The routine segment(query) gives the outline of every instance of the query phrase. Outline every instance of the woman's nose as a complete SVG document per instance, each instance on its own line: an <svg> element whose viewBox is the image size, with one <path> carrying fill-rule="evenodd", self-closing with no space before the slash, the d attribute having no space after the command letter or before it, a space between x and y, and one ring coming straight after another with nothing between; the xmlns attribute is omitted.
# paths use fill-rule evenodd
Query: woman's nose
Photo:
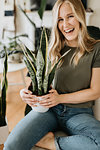
<svg viewBox="0 0 100 150"><path fill-rule="evenodd" d="M65 19L63 24L64 28L68 26L69 23L67 19Z"/></svg>

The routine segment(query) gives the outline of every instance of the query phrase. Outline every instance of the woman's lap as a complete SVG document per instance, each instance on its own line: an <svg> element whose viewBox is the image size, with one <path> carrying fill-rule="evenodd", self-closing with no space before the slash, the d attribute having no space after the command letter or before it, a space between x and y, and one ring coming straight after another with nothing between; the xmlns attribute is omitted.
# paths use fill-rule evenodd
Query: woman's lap
<svg viewBox="0 0 100 150"><path fill-rule="evenodd" d="M5 146L4 150L27 150L31 149L33 145L37 143L45 134L56 129L58 125L59 125L61 129L70 134L70 136L66 137L60 137L56 138L56 146L58 146L57 150L59 149L64 150L84 150L84 149L89 150L99 150L98 147L99 145L100 147L100 122L95 119L92 114L92 110L90 109L86 109L62 107L62 105L59 106L54 108L45 113L36 113L32 111L21 120L11 133L5 144Z"/></svg>

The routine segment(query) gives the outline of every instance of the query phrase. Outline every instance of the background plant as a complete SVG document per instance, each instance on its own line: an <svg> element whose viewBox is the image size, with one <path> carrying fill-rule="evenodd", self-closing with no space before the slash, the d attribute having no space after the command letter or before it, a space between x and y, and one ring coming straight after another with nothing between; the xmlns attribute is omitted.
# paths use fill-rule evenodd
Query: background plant
<svg viewBox="0 0 100 150"><path fill-rule="evenodd" d="M21 11L25 16L31 24L35 30L35 51L38 51L40 42L41 34L42 30L43 26L42 28L43 15L47 4L47 0L41 0L40 7L38 11L37 11L39 16L41 20L41 27L39 28L37 28L35 22L34 24L34 20L30 19L30 18L27 14L21 7L22 6L18 6ZM47 37L49 38L51 33L51 29L47 28L46 29Z"/></svg>
<svg viewBox="0 0 100 150"><path fill-rule="evenodd" d="M22 35L18 35L13 37L12 38L8 37L9 42L7 43L0 42L1 49L0 52L0 58L6 57L5 56L5 48L6 46L8 56L12 54L20 53L24 53L23 52L20 47L20 45L18 39L22 37L27 38L28 38L28 35L26 34L20 34Z"/></svg>
<svg viewBox="0 0 100 150"><path fill-rule="evenodd" d="M2 80L0 78L0 126L5 126L6 124L6 117L5 119L6 113L6 98L7 84L8 86L7 79L7 72L8 68L7 63L7 58L8 58L6 49L4 46L5 54L4 65L3 69Z"/></svg>

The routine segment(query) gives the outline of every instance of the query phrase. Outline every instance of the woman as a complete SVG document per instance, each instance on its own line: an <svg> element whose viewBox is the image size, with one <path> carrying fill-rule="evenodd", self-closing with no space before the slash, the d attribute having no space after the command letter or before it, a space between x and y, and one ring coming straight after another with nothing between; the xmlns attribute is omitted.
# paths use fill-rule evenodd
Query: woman
<svg viewBox="0 0 100 150"><path fill-rule="evenodd" d="M50 93L42 97L44 100L40 102L41 105L50 108L48 112L44 113L39 113L31 111L19 122L6 141L4 150L30 150L34 144L35 145L48 149L53 150L89 150L100 150L100 122L95 119L94 117L92 108L94 100L100 97L100 42L93 39L88 35L86 27L85 16L85 11L82 4L80 0L58 0L55 5L53 9L53 24L52 33L50 45L50 57L53 63L54 64L59 57L65 52L70 49L72 50L64 57L62 62L56 71L53 88L48 92ZM26 89L22 89L20 93L22 100L31 106L35 106L36 102L35 95L32 95L30 91ZM54 137L53 132L57 130L59 128L69 135L65 137Z"/></svg>

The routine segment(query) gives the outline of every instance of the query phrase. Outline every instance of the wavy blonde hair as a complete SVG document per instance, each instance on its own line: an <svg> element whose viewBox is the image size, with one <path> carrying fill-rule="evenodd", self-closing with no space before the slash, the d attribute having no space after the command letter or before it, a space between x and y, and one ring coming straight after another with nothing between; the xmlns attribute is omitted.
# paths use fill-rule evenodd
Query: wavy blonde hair
<svg viewBox="0 0 100 150"><path fill-rule="evenodd" d="M66 3L70 4L71 7L74 14L76 18L79 22L80 24L80 28L78 36L78 45L76 50L74 54L71 59L71 63L72 61L74 65L77 65L79 60L85 53L85 52L89 52L93 50L93 47L94 45L97 41L89 36L87 30L86 23L85 10L81 1L82 0L57 0L57 1L54 6L53 9L53 25L51 35L49 47L49 55L52 62L52 65L54 65L56 61L60 58L61 54L60 56L60 51L64 46L65 42L65 38L59 30L58 27L58 15L60 6L65 2Z"/></svg>

